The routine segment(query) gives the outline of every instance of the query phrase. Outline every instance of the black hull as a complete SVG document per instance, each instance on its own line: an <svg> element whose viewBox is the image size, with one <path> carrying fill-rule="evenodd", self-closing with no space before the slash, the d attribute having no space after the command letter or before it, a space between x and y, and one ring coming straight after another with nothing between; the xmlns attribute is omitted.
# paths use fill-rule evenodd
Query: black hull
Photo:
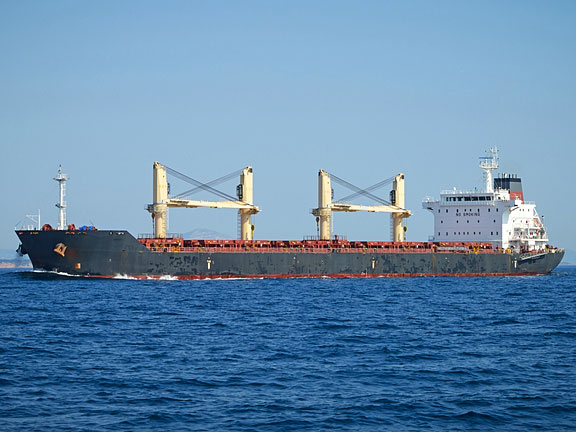
<svg viewBox="0 0 576 432"><path fill-rule="evenodd" d="M254 249L237 252L226 252L214 249L191 252L152 252L126 231L17 231L24 250L29 255L34 268L77 275L104 277L127 276L143 278L156 278L164 276L173 276L180 279L224 278L239 277L388 277L444 275L463 276L528 275L547 274L558 266L564 255L563 250L551 250L544 253L531 255L499 252L464 253L460 252L377 252L368 250L364 252L341 251L337 249L324 251L306 252L290 250L273 252ZM65 245L65 251L59 253L55 251L58 244Z"/></svg>

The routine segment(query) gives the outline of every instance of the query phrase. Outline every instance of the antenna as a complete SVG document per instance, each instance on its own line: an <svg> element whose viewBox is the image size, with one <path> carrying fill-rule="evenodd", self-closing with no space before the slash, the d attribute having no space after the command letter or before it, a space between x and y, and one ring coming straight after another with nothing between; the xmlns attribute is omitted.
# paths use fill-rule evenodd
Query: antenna
<svg viewBox="0 0 576 432"><path fill-rule="evenodd" d="M498 151L497 147L491 147L487 153L487 155L479 158L480 160L480 168L484 170L485 188L486 193L493 193L493 188L492 171L496 170L499 166Z"/></svg>
<svg viewBox="0 0 576 432"><path fill-rule="evenodd" d="M40 230L41 228L41 218L40 209L38 209L38 214L36 215L26 215L26 218L30 219L31 221L35 223L37 228L35 229Z"/></svg>
<svg viewBox="0 0 576 432"><path fill-rule="evenodd" d="M68 175L62 173L61 165L59 165L58 174L54 179L59 185L59 203L56 204L56 207L59 208L58 230L66 230L66 202L64 201L66 185L66 181L69 179Z"/></svg>

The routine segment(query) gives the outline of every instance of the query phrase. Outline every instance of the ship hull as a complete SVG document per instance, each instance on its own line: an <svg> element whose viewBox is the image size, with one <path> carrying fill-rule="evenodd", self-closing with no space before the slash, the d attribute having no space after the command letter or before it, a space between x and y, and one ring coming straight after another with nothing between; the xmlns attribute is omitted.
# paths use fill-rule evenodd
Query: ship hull
<svg viewBox="0 0 576 432"><path fill-rule="evenodd" d="M223 251L216 248L200 248L194 252L162 250L153 252L126 231L17 231L24 252L28 254L35 269L85 276L102 277L128 276L138 278L160 278L168 276L180 279L237 278L253 278L344 277L464 276L536 275L549 273L558 266L564 254L562 250L551 250L538 254L523 254L499 252L478 252L444 251L440 252L422 251L381 252L374 250L356 251L333 249L318 251L283 250L266 251L250 248L232 251Z"/></svg>

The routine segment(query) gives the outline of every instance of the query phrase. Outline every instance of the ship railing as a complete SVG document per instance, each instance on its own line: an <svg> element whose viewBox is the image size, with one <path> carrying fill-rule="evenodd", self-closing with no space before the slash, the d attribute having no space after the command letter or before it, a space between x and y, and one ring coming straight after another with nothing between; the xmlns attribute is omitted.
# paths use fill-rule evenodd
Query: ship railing
<svg viewBox="0 0 576 432"><path fill-rule="evenodd" d="M143 233L139 234L138 235L138 239L156 239L155 235L153 234ZM181 238L184 236L180 233L167 233L166 235L166 239Z"/></svg>
<svg viewBox="0 0 576 432"><path fill-rule="evenodd" d="M182 253L265 253L287 253L300 254L304 253L323 254L337 253L358 254L377 254L400 253L461 253L465 254L474 253L496 253L496 249L476 249L464 246L449 246L433 248L424 247L420 248L409 247L379 248L370 247L364 248L328 248L290 247L269 247L265 248L251 247L233 247L229 248L217 247L180 247L175 246L171 247L150 247L149 251L163 253L169 252Z"/></svg>
<svg viewBox="0 0 576 432"><path fill-rule="evenodd" d="M322 241L323 239L318 235L308 235L310 236L305 236L303 237L303 241ZM343 235L338 235L336 234L331 236L330 240L333 241L347 241L347 236Z"/></svg>
<svg viewBox="0 0 576 432"><path fill-rule="evenodd" d="M466 194L472 194L485 193L477 190L460 190L452 189L450 190L443 190L440 192L442 196L443 195L447 195Z"/></svg>
<svg viewBox="0 0 576 432"><path fill-rule="evenodd" d="M509 241L528 240L537 240L548 241L548 239L547 238L537 234L533 234L535 235L516 235L509 238Z"/></svg>

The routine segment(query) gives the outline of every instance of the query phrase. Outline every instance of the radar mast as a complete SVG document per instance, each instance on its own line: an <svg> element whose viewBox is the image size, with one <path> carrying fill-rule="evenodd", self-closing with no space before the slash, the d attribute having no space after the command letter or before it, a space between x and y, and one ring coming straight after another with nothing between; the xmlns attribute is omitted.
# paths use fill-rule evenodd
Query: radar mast
<svg viewBox="0 0 576 432"><path fill-rule="evenodd" d="M486 156L480 157L480 168L484 170L485 188L485 193L490 193L494 192L493 187L492 171L496 170L499 165L498 151L497 147L491 147L488 152Z"/></svg>

